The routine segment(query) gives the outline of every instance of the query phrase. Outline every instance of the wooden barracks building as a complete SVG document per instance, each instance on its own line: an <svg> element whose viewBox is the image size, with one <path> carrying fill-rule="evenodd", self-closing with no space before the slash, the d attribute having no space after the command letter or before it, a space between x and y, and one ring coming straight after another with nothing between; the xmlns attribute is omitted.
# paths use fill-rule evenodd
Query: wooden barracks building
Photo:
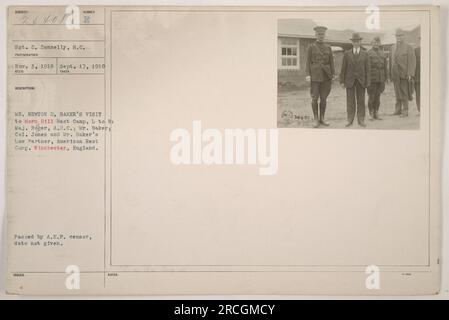
<svg viewBox="0 0 449 320"><path fill-rule="evenodd" d="M279 89L285 89L302 87L306 85L305 76L306 51L309 44L315 41L315 33L313 29L317 24L313 20L307 19L286 19L278 21L278 83ZM326 33L325 43L331 45L334 55L335 70L338 75L340 71L344 51L351 49L352 45L350 39L353 32L358 32L355 30L336 30L328 29ZM389 30L386 32L359 32L362 38L362 47L369 50L372 39L376 36L381 37L382 49L387 53L395 41L394 30ZM406 41L413 46L417 45L420 32L420 26L403 27L406 34Z"/></svg>

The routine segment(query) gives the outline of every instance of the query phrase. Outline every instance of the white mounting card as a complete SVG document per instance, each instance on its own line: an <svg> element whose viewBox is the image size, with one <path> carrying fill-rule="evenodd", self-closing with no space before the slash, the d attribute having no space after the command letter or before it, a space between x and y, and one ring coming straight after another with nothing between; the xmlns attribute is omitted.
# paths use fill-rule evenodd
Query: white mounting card
<svg viewBox="0 0 449 320"><path fill-rule="evenodd" d="M7 224L7 292L13 294L54 294L73 295L96 294L314 294L397 295L436 294L440 286L441 124L439 42L439 8L427 6L363 7L298 7L14 6L8 8Z"/></svg>

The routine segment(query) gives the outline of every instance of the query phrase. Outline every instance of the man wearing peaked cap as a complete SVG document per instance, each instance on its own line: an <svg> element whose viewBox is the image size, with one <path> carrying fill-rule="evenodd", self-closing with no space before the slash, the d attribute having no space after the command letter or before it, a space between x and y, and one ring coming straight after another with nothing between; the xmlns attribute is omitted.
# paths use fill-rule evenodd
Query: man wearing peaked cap
<svg viewBox="0 0 449 320"><path fill-rule="evenodd" d="M325 33L327 28L323 26L316 26L314 29L316 37L316 41L308 46L306 57L306 80L310 82L310 92L312 100L312 110L315 122L314 127L316 128L322 125L327 126L329 125L324 119L326 108L326 101L331 89L332 80L335 74L334 65L334 60L332 50L330 46L324 43ZM320 100L318 105L318 99Z"/></svg>
<svg viewBox="0 0 449 320"><path fill-rule="evenodd" d="M343 59L340 75L340 82L342 87L346 88L347 104L347 114L348 122L345 127L352 126L356 112L358 123L361 127L365 127L365 89L370 86L371 77L370 76L370 62L367 52L361 48L361 41L362 39L359 33L354 33L351 39L353 45L352 49L345 52Z"/></svg>
<svg viewBox="0 0 449 320"><path fill-rule="evenodd" d="M370 120L380 120L378 113L380 105L380 94L384 91L385 87L385 82L387 79L387 58L386 56L380 47L381 43L380 38L377 36L373 38L372 43L372 48L368 51L368 55L370 60L370 79L371 77L370 85L367 89L368 95L368 107L370 118Z"/></svg>
<svg viewBox="0 0 449 320"><path fill-rule="evenodd" d="M414 75L415 75L416 61L415 53L412 47L404 41L405 32L401 29L397 29L395 33L397 43L393 45L393 46L390 52L390 77L393 82L396 99L396 102L394 115L399 115L403 117L408 117L408 101L412 99L412 93L410 89L410 85L413 81Z"/></svg>
<svg viewBox="0 0 449 320"><path fill-rule="evenodd" d="M322 26L315 26L313 30L317 33L318 33L322 34L326 32L327 28L328 27Z"/></svg>

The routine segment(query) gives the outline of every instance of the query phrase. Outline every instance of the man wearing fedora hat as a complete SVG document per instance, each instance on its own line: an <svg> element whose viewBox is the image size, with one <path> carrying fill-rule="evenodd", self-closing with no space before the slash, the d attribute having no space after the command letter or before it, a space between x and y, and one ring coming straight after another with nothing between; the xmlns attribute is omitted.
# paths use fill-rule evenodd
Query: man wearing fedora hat
<svg viewBox="0 0 449 320"><path fill-rule="evenodd" d="M370 86L370 60L368 54L361 47L361 41L362 39L358 33L354 33L351 39L353 45L352 49L345 52L343 59L340 77L340 82L342 87L346 88L347 104L347 112L348 122L345 127L348 127L352 125L356 112L359 126L365 127L365 89Z"/></svg>
<svg viewBox="0 0 449 320"><path fill-rule="evenodd" d="M310 92L312 100L312 110L315 122L314 127L316 128L322 125L327 126L329 125L324 119L326 108L326 101L331 89L332 80L335 74L334 67L334 60L332 50L330 46L324 43L326 27L322 26L316 26L314 29L316 37L316 41L308 46L306 58L306 80L310 82ZM318 99L320 100L319 105L318 104Z"/></svg>
<svg viewBox="0 0 449 320"><path fill-rule="evenodd" d="M401 29L397 29L395 33L397 43L392 46L390 54L390 62L391 66L390 70L391 74L391 80L393 81L396 100L394 115L399 115L407 118L409 106L408 101L412 99L411 85L415 74L416 62L415 52L411 46L404 41L405 32Z"/></svg>
<svg viewBox="0 0 449 320"><path fill-rule="evenodd" d="M370 59L370 65L371 73L370 71L371 85L367 88L368 98L368 108L369 112L370 120L380 120L378 113L380 105L380 94L384 91L385 87L385 83L387 76L387 58L380 48L381 43L380 38L377 36L373 38L372 43L372 48L368 51L368 55Z"/></svg>

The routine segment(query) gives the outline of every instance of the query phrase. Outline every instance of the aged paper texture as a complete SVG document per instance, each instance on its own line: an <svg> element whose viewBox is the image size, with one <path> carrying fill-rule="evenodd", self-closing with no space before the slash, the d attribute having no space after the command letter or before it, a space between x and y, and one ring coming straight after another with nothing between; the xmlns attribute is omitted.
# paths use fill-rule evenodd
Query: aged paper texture
<svg viewBox="0 0 449 320"><path fill-rule="evenodd" d="M12 294L307 294L413 295L438 293L440 284L440 168L441 144L439 90L439 13L438 7L380 7L379 20L372 20L362 7L78 7L13 6L8 11L8 86L7 233L8 255L7 291Z"/></svg>

